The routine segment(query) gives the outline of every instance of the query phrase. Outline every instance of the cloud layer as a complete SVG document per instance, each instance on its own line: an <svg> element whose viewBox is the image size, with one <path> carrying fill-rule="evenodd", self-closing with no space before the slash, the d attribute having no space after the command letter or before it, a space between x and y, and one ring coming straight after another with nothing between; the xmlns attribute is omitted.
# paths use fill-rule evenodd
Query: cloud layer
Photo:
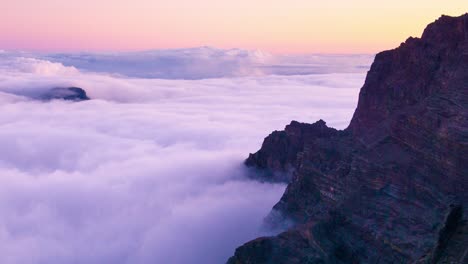
<svg viewBox="0 0 468 264"><path fill-rule="evenodd" d="M64 64L44 59L45 55L8 54L3 56L0 65L0 209L0 263L223 263L237 246L268 231L262 229L262 221L284 190L284 185L260 183L246 179L242 162L248 153L258 149L264 137L273 130L282 128L293 119L310 123L322 117L331 125L341 128L346 126L356 105L359 88L363 81L365 68L353 58L339 57L355 72L331 70L338 68L329 56L316 57L317 74L307 75L272 75L254 72L227 78L198 79L186 72L188 81L170 74L164 79L117 77L123 73L111 68L105 69L106 73L94 73L78 64ZM29 97L50 87L75 86L84 88L93 100L75 103L61 101L39 102ZM222 65L226 59L209 56L205 59L215 65ZM98 64L107 64L99 55L94 58ZM219 76L217 66L211 76ZM136 69L148 69L144 63ZM178 57L190 58L177 53ZM295 65L304 63L296 60Z"/></svg>
<svg viewBox="0 0 468 264"><path fill-rule="evenodd" d="M366 70L372 61L373 56L365 54L361 55L275 55L259 50L250 50L234 49L226 50L209 47L199 47L199 48L159 50L137 52L103 53L77 53L33 54L22 52L0 54L0 58L15 56L32 57L40 59L42 65L49 63L50 70L59 70L54 68L58 63L67 66L65 71L71 71L70 67L77 68L83 71L104 73L139 78L182 79L195 79L273 75L298 75L332 73L358 73ZM46 69L38 67L36 62L36 71Z"/></svg>

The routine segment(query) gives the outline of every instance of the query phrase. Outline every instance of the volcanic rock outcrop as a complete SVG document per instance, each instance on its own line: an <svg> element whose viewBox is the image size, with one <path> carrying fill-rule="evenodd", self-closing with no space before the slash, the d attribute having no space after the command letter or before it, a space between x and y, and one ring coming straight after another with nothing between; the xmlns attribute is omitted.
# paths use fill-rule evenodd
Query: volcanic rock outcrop
<svg viewBox="0 0 468 264"><path fill-rule="evenodd" d="M59 99L73 101L78 101L89 100L91 99L87 96L86 91L81 88L75 87L69 87L67 88L53 88L49 90L40 96L41 101L42 100L48 100Z"/></svg>
<svg viewBox="0 0 468 264"><path fill-rule="evenodd" d="M296 263L468 263L468 236L466 219L468 198L468 13L459 17L443 16L427 27L421 38L409 38L397 48L377 54L360 92L358 105L349 127L342 131L330 128L321 120L314 124L304 124L293 121L284 131L275 131L265 139L261 149L246 160L246 165L263 173L259 175L267 180L282 180L290 183L279 202L274 206L271 217L267 218L272 223L286 221L295 223L290 229L276 236L258 238L236 249L235 255L228 260L229 264ZM292 175L280 178L276 175Z"/></svg>

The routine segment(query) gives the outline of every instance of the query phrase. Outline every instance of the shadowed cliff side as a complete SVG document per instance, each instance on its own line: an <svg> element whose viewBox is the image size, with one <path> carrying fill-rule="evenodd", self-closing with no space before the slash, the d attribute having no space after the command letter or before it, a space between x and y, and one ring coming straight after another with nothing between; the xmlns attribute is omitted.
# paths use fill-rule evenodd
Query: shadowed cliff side
<svg viewBox="0 0 468 264"><path fill-rule="evenodd" d="M246 165L262 172L259 176L269 180L282 180L290 182L287 189L273 210L277 222L287 221L295 223L292 228L274 237L258 238L238 248L228 263L457 263L468 262L468 252L465 211L468 204L468 14L458 17L443 16L426 28L421 38L410 38L395 49L377 54L360 93L358 106L348 128L341 132L327 127L323 120L311 125L293 122L283 131L276 131L266 138L261 149L246 160ZM290 178L277 178L282 173L290 174Z"/></svg>

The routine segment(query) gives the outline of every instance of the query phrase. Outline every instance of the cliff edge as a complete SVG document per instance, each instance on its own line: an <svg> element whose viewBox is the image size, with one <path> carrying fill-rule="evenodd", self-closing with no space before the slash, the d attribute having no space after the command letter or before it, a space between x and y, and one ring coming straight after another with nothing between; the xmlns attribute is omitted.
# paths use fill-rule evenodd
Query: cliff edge
<svg viewBox="0 0 468 264"><path fill-rule="evenodd" d="M229 259L229 264L294 263L468 263L468 237L465 212L468 202L468 13L459 17L443 16L427 26L421 38L409 38L397 48L377 54L360 92L358 105L349 127L341 131L330 128L321 120L313 124L306 124L293 121L284 131L276 131L266 138L261 149L246 160L246 165L258 171L265 180L279 180L289 182L288 187L268 218L271 225L278 225L285 221L294 224L290 229L274 237L262 237L247 243L237 249L234 256Z"/></svg>

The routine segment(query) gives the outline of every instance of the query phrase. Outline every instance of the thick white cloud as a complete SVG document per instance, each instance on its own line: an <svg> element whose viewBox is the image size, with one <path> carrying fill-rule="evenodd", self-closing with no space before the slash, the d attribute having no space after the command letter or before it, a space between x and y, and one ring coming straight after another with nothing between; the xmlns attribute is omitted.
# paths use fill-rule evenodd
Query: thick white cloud
<svg viewBox="0 0 468 264"><path fill-rule="evenodd" d="M10 71L24 73L28 73L35 74L43 76L48 76L69 75L78 73L78 71L75 67L71 66L64 66L63 64L35 58L23 57L16 57L14 56L12 57L1 58L3 59L0 65L5 71Z"/></svg>
<svg viewBox="0 0 468 264"><path fill-rule="evenodd" d="M317 57L315 66L320 74L290 76L286 75L244 74L238 77L191 80L149 79L115 77L113 69L107 69L111 74L90 73L76 65L65 66L44 60L44 55L27 58L24 54L4 55L0 67L0 204L0 262L8 264L65 263L222 263L241 244L268 231L261 229L262 221L284 190L284 185L264 184L246 179L242 162L248 153L258 149L264 137L273 130L282 128L293 119L310 123L322 117L331 125L342 128L347 125L357 102L358 91L363 81L365 68L353 58L339 57L347 67L362 70L356 72L338 71L329 57ZM76 103L61 101L41 102L28 98L49 88L62 86L78 86L84 88L93 100ZM208 52L207 59L215 65L221 63ZM241 51L232 52L238 57Z"/></svg>

